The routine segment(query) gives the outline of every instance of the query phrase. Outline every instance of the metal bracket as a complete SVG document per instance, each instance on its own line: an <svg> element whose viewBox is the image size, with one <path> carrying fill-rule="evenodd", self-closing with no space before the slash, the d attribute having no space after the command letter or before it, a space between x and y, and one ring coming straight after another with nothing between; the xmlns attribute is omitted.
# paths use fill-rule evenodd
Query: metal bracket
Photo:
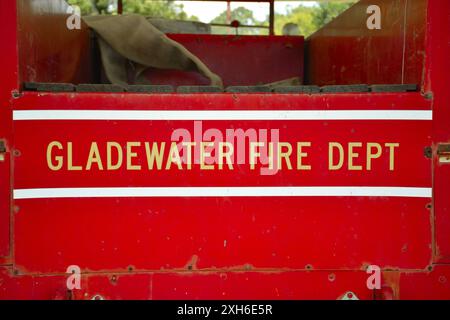
<svg viewBox="0 0 450 320"><path fill-rule="evenodd" d="M0 162L6 161L5 160L5 155L7 151L6 146L5 140L0 140Z"/></svg>
<svg viewBox="0 0 450 320"><path fill-rule="evenodd" d="M447 143L443 144L438 144L437 152L439 160L439 163L444 164L450 164L450 143Z"/></svg>

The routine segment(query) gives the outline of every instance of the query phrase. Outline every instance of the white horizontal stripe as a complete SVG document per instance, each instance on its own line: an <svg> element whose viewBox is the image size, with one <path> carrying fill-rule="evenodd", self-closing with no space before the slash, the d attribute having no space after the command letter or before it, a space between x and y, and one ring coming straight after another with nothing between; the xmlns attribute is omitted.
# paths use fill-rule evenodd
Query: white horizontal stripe
<svg viewBox="0 0 450 320"><path fill-rule="evenodd" d="M13 110L13 119L17 121L26 120L432 120L432 110Z"/></svg>
<svg viewBox="0 0 450 320"><path fill-rule="evenodd" d="M143 187L139 188L55 188L33 189L18 189L14 190L14 199L74 198L95 198L118 197L309 197L339 196L358 197L402 197L425 198L431 198L432 194L432 188L397 187Z"/></svg>

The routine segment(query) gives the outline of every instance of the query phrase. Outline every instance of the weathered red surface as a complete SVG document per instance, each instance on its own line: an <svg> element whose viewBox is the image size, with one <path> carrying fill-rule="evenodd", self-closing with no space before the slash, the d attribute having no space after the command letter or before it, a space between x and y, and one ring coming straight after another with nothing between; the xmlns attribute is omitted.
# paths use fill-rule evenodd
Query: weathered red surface
<svg viewBox="0 0 450 320"><path fill-rule="evenodd" d="M450 268L446 266L436 266L432 272L415 271L405 272L388 271L382 273L382 289L374 292L366 287L367 274L363 271L295 271L273 272L222 272L134 273L84 274L81 284L82 289L69 293L66 288L66 275L42 276L37 275L14 276L10 268L0 268L0 299L91 299L98 295L105 299L135 299L142 300L153 299L157 300L166 299L284 299L338 299L348 291L354 292L359 299L448 299L450 288Z"/></svg>
<svg viewBox="0 0 450 320"><path fill-rule="evenodd" d="M425 269L432 259L430 213L426 206L432 199L394 198L330 198L323 202L315 198L226 198L175 198L170 200L161 198L15 200L19 210L15 216L15 268L25 274L64 272L69 264L76 264L86 271L119 271L131 266L138 271L186 270L191 263L194 269L274 270L293 269L341 269L360 270L369 264L398 269ZM53 140L73 143L73 164L85 164L91 141L97 141L101 149L106 141L169 142L173 129L185 128L193 133L192 121L19 121L15 122L16 148L21 154L15 158L15 189L72 187L97 187L296 186L376 186L431 187L431 161L424 156L424 149L430 142L431 122L427 121L224 121L203 121L203 131L213 127L223 131L230 127L246 129L276 128L280 130L280 141L310 141L313 147L308 162L315 166L311 171L282 171L273 176L262 176L244 164L233 170L200 171L196 165L192 170L131 171L123 169L111 172L97 170L50 172L46 160L46 146ZM144 95L123 94L114 96L109 94L79 95L26 93L15 105L15 110L24 110L37 103L44 109L59 109L69 101L82 110L100 102L106 110L112 103L119 110L159 110L205 110L211 101L215 101L214 110L258 109L309 110L320 109L326 103L329 110L373 109L374 105L379 110L428 110L431 104L417 93L401 94L354 94L327 96L239 95L159 95L150 99ZM328 141L349 142L396 142L402 146L397 154L396 170L389 172L389 157L385 156L369 171L352 172L345 169L331 173L327 169L327 145ZM366 163L365 153L361 152L358 164ZM136 163L146 167L142 155ZM380 238L380 232L389 236Z"/></svg>
<svg viewBox="0 0 450 320"><path fill-rule="evenodd" d="M424 156L424 148L448 140L448 76L442 72L447 64L448 47L441 47L449 35L437 30L447 23L448 3L430 0L428 11L428 51L433 53L427 61L425 91L433 91L434 99L427 99L418 93L395 94L275 95L242 95L222 94L208 95L71 94L26 93L13 100L10 92L18 87L14 5L0 2L0 16L5 23L5 56L1 65L7 76L0 78L1 136L6 137L8 148L16 151L9 168L8 162L0 162L1 180L11 182L1 195L3 206L9 206L12 189L48 187L167 186L292 186L328 185L434 187L434 198L353 197L251 198L133 198L41 199L13 200L14 209L0 210L0 299L89 299L98 294L107 299L334 299L351 290L361 299L450 299L448 258L450 254L448 233L449 223L447 191L448 168ZM105 173L95 169L88 172L49 171L46 165L46 146L51 140L72 141L74 145L74 160L83 162L91 141L105 142L110 139L120 142L135 141L168 140L173 129L181 127L192 128L192 121L15 121L13 131L11 109L18 110L65 109L70 110L323 110L434 110L434 121L204 121L204 128L278 128L284 141L311 141L314 147L308 159L315 167L310 171L281 171L275 176L261 176L245 167L232 171L169 170L165 172L132 172L121 170ZM324 143L333 140L344 142L382 142L395 139L400 145L395 171L386 173L387 158L380 158L371 171L353 172L346 170L331 173L325 170ZM366 287L367 275L364 270L368 264L377 264L383 268L383 289L374 293ZM78 264L82 270L82 289L67 294L65 270L69 264ZM10 215L14 220L9 229Z"/></svg>
<svg viewBox="0 0 450 320"><path fill-rule="evenodd" d="M427 0L394 0L390 1L382 0L361 0L337 18L308 38L305 54L306 58L306 83L321 85L368 83L369 84L410 83L422 84L424 65L427 6ZM369 5L378 5L381 10L381 30L369 30L366 26L367 15L366 10Z"/></svg>
<svg viewBox="0 0 450 320"><path fill-rule="evenodd" d="M435 149L439 143L450 143L450 133L449 129L450 121L450 94L449 85L450 79L448 70L450 70L450 62L448 58L450 55L450 36L448 31L450 28L450 3L447 1L430 1L428 7L428 20L427 20L429 31L427 37L427 53L425 79L425 91L433 96L433 106L434 116L436 120L433 126L433 145ZM434 162L434 203L436 242L436 262L445 263L450 263L450 200L448 186L450 174L450 166L438 163L437 156Z"/></svg>
<svg viewBox="0 0 450 320"><path fill-rule="evenodd" d="M16 11L15 6L11 6L11 2L0 1L0 18L4 27L0 29L0 33L2 41L2 58L0 61L0 67L2 74L0 78L0 139L5 139L5 143L7 147L7 152L4 162L0 162L0 174L2 182L0 185L0 265L8 260L4 258L10 255L10 206L11 200L10 167L10 149L13 140L12 127L12 120L11 108L12 92L18 88L18 63L16 39L17 39L16 18Z"/></svg>
<svg viewBox="0 0 450 320"><path fill-rule="evenodd" d="M210 69L221 77L225 86L238 85L259 85L288 79L296 77L303 81L303 63L304 37L272 36L263 37L255 36L234 36L202 35L171 34L170 37L183 45L202 60ZM182 85L205 85L209 84L207 79L195 73L151 69L146 73L151 83L159 84ZM229 67L231 62L234 68Z"/></svg>
<svg viewBox="0 0 450 320"><path fill-rule="evenodd" d="M80 83L90 82L92 78L92 48L87 27L83 24L80 30L75 29L69 30L66 26L66 21L68 17L68 6L65 1L43 0L17 0L18 20L18 35L17 44L19 48L19 66L20 78L22 82L47 82Z"/></svg>

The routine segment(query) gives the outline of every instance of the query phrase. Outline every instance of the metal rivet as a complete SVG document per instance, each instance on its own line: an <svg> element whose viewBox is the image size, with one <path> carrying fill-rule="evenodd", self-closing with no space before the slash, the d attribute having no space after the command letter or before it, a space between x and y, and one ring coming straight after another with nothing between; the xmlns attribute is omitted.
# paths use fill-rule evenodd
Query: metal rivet
<svg viewBox="0 0 450 320"><path fill-rule="evenodd" d="M16 99L20 98L21 95L19 91L15 90L14 89L11 93L13 98Z"/></svg>
<svg viewBox="0 0 450 320"><path fill-rule="evenodd" d="M431 159L432 157L433 152L431 147L429 146L424 148L424 153L425 157Z"/></svg>

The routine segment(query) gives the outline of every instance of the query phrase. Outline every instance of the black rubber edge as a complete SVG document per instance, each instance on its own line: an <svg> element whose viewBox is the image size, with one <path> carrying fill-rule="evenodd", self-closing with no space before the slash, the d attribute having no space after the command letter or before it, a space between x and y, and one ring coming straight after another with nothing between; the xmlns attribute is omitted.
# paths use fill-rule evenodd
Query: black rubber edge
<svg viewBox="0 0 450 320"><path fill-rule="evenodd" d="M311 85L312 86L307 85L309 86L283 86L274 88L273 91L276 93L302 93L307 94L320 93L320 87Z"/></svg>
<svg viewBox="0 0 450 320"><path fill-rule="evenodd" d="M117 85L107 84L80 84L76 86L76 91L79 92L112 92L116 93L121 92L125 92L125 88L122 87Z"/></svg>
<svg viewBox="0 0 450 320"><path fill-rule="evenodd" d="M419 89L417 84L379 84L377 85L371 85L370 87L372 92L382 93L391 92L397 93L406 92L415 92Z"/></svg>
<svg viewBox="0 0 450 320"><path fill-rule="evenodd" d="M268 93L272 92L272 89L268 86L231 86L226 88L226 92L235 93Z"/></svg>
<svg viewBox="0 0 450 320"><path fill-rule="evenodd" d="M27 91L49 92L74 92L76 87L72 84L64 83L41 83L29 82L25 82L23 86L24 90Z"/></svg>
<svg viewBox="0 0 450 320"><path fill-rule="evenodd" d="M369 86L366 84L359 84L357 85L330 85L321 87L321 92L326 93L360 93L369 92Z"/></svg>
<svg viewBox="0 0 450 320"><path fill-rule="evenodd" d="M126 92L137 93L172 93L174 92L174 88L172 86L168 85L129 85L125 87Z"/></svg>
<svg viewBox="0 0 450 320"><path fill-rule="evenodd" d="M237 93L268 93L272 92L279 93L301 93L310 94L322 92L323 93L339 93L364 92L387 93L418 92L418 84L379 84L370 86L362 84L360 85L336 85L319 87L314 85L300 86L285 86L273 88L273 90L267 86L231 86L226 89L226 92ZM175 92L174 88L169 85L129 85L124 87L110 84L81 84L76 86L68 83L49 83L25 82L22 87L26 91L49 92L120 92L143 93L171 93ZM180 86L176 89L178 93L219 93L223 91L221 88L213 86Z"/></svg>
<svg viewBox="0 0 450 320"><path fill-rule="evenodd" d="M220 87L214 86L180 86L177 88L177 92L180 93L219 93L223 92L223 91Z"/></svg>

